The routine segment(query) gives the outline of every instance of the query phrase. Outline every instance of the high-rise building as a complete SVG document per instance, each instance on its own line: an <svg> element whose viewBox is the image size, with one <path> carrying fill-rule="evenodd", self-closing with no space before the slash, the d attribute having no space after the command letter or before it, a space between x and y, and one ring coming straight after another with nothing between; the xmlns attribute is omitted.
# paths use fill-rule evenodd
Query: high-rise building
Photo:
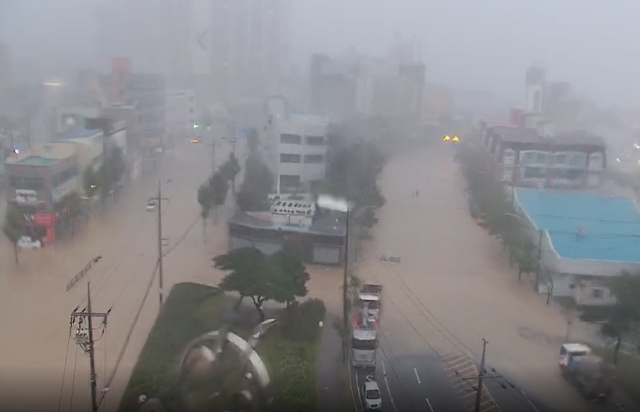
<svg viewBox="0 0 640 412"><path fill-rule="evenodd" d="M282 77L288 66L289 38L291 11L291 0L212 0L211 64L212 76L217 91L228 101L247 96L259 96L279 92Z"/></svg>

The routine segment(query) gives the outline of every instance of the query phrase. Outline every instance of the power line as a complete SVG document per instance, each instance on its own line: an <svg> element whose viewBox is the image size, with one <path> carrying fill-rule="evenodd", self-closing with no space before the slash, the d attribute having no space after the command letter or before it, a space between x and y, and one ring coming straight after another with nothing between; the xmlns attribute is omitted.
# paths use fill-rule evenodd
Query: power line
<svg viewBox="0 0 640 412"><path fill-rule="evenodd" d="M69 412L73 411L72 410L73 404L73 400L75 385L75 381L77 366L78 350L78 346L76 346L75 356L73 373L72 378L72 383L70 399Z"/></svg>
<svg viewBox="0 0 640 412"><path fill-rule="evenodd" d="M166 257L168 255L174 250L182 243L197 224L200 220L200 216L196 216L196 218L194 221L185 231L178 239L174 244L169 247L163 254L163 257Z"/></svg>
<svg viewBox="0 0 640 412"><path fill-rule="evenodd" d="M114 378L120 363L123 357L133 332L138 321L147 299L150 291L153 285L156 273L158 272L159 262L158 262L153 272L146 290L128 333L126 337L123 345L119 353L111 373L108 379L105 384L105 390L108 390ZM98 403L98 408L104 399L105 399L107 392L103 391L102 395Z"/></svg>
<svg viewBox="0 0 640 412"><path fill-rule="evenodd" d="M71 340L71 335L73 324L71 324L69 330L68 343L67 341L66 351L63 369L62 379L60 391L58 404L57 411L60 412L61 407L65 381L66 373L67 362L68 360L69 348Z"/></svg>

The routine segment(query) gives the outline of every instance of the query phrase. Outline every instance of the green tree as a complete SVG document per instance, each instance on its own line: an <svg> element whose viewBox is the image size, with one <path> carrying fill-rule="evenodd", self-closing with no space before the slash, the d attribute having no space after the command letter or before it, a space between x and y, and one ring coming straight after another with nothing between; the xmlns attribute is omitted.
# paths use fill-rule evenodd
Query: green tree
<svg viewBox="0 0 640 412"><path fill-rule="evenodd" d="M94 171L92 167L87 167L83 173L82 180L82 184L84 192L88 198L92 198L95 196L98 190L99 182L100 184L98 174Z"/></svg>
<svg viewBox="0 0 640 412"><path fill-rule="evenodd" d="M126 162L121 149L116 146L109 151L103 163L98 171L99 190L104 201L119 184L126 169Z"/></svg>
<svg viewBox="0 0 640 412"><path fill-rule="evenodd" d="M79 194L75 191L74 191L64 196L61 200L61 207L66 211L65 217L68 221L73 235L75 234L75 228L77 219L82 213L82 201Z"/></svg>
<svg viewBox="0 0 640 412"><path fill-rule="evenodd" d="M213 207L213 196L211 188L208 184L202 184L198 190L197 196L197 200L201 208L200 215L202 219L203 227L203 241L206 242L206 221L210 214Z"/></svg>
<svg viewBox="0 0 640 412"><path fill-rule="evenodd" d="M306 284L310 277L309 273L306 272L306 268L297 255L289 249L285 248L269 257L269 260L274 264L282 271L281 284L278 290L278 295L273 299L281 303L286 303L287 309L297 297L303 297L307 295L308 291Z"/></svg>
<svg viewBox="0 0 640 412"><path fill-rule="evenodd" d="M228 181L222 173L215 173L209 180L208 184L210 188L214 210L216 214L220 207L224 205L227 195L229 189L229 185Z"/></svg>
<svg viewBox="0 0 640 412"><path fill-rule="evenodd" d="M257 211L268 210L270 206L268 195L272 193L273 183L273 177L267 166L262 162L257 154L251 154L245 164L245 170L244 177L236 196L236 201L239 208L244 211Z"/></svg>
<svg viewBox="0 0 640 412"><path fill-rule="evenodd" d="M8 206L5 213L5 218L3 224L3 232L12 244L14 251L14 255L16 266L19 263L18 258L18 248L17 244L22 234L21 217L19 211L14 207Z"/></svg>
<svg viewBox="0 0 640 412"><path fill-rule="evenodd" d="M220 289L230 292L237 292L240 296L240 301L247 296L251 299L262 321L265 317L262 306L266 300L273 300L282 298L279 289L284 284L282 271L261 252L254 248L243 248L234 250L226 254L218 256L213 259L216 268L229 272L222 280L219 285Z"/></svg>
<svg viewBox="0 0 640 412"><path fill-rule="evenodd" d="M224 164L221 168L220 171L231 184L232 192L234 195L236 191L235 188L235 180L237 176L241 169L240 165L237 159L233 153L231 153L228 160Z"/></svg>

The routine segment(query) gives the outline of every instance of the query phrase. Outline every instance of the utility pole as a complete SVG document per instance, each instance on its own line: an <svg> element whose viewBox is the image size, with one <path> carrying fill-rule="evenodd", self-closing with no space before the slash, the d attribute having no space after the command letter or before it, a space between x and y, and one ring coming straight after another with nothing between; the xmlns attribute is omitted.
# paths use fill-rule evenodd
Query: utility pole
<svg viewBox="0 0 640 412"><path fill-rule="evenodd" d="M214 138L211 144L212 150L211 155L212 153L212 173L213 175L216 171L215 162L215 146L216 146L215 142L215 138Z"/></svg>
<svg viewBox="0 0 640 412"><path fill-rule="evenodd" d="M480 369L478 377L478 384L474 412L480 412L481 399L482 395L483 383L485 363L485 355L487 342L483 337L483 348L480 365Z"/></svg>
<svg viewBox="0 0 640 412"><path fill-rule="evenodd" d="M160 307L162 307L163 303L163 253L162 249L166 240L162 235L162 202L170 199L162 197L161 188L161 180L159 180L158 195L156 199L158 207L157 220L158 229L157 236L158 258L159 292L159 297Z"/></svg>
<svg viewBox="0 0 640 412"><path fill-rule="evenodd" d="M538 290L539 286L540 272L542 253L542 249L543 233L544 233L542 229L539 230L538 242L537 249L538 247L537 254L536 275L536 279L535 283L536 287L536 293Z"/></svg>
<svg viewBox="0 0 640 412"><path fill-rule="evenodd" d="M348 330L348 281L349 259L349 242L350 220L350 209L351 208L347 207L346 218L346 232L345 237L344 260L343 289L343 318L344 326L345 330Z"/></svg>
<svg viewBox="0 0 640 412"><path fill-rule="evenodd" d="M105 313L96 313L92 312L90 282L87 282L87 309L77 313L77 307L71 314L71 324L73 325L78 318L79 320L79 326L76 335L76 341L85 352L89 354L90 362L90 378L91 396L92 412L98 412L97 395L97 379L95 367L94 339L93 336L93 317L103 318L103 325L106 325L108 316L111 309ZM82 329L82 325L86 319L88 325L86 330Z"/></svg>

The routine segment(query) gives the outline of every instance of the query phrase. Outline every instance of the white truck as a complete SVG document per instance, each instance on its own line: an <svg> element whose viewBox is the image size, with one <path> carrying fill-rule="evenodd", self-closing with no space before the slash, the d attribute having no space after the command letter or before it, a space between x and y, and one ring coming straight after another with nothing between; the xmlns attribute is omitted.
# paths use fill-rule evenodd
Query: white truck
<svg viewBox="0 0 640 412"><path fill-rule="evenodd" d="M383 286L379 284L367 283L363 283L360 289L358 297L359 310L362 311L368 322L377 325L380 319L382 306L382 294Z"/></svg>
<svg viewBox="0 0 640 412"><path fill-rule="evenodd" d="M352 366L362 368L375 368L376 364L376 357L378 345L378 330L382 307L382 285L369 283L366 283L361 286L358 296L357 310L354 316L352 325L351 350Z"/></svg>
<svg viewBox="0 0 640 412"><path fill-rule="evenodd" d="M377 336L377 331L372 329L354 329L352 333L351 345L352 355L351 353L352 362L352 366L359 368L375 368L376 364L376 354L378 345Z"/></svg>

